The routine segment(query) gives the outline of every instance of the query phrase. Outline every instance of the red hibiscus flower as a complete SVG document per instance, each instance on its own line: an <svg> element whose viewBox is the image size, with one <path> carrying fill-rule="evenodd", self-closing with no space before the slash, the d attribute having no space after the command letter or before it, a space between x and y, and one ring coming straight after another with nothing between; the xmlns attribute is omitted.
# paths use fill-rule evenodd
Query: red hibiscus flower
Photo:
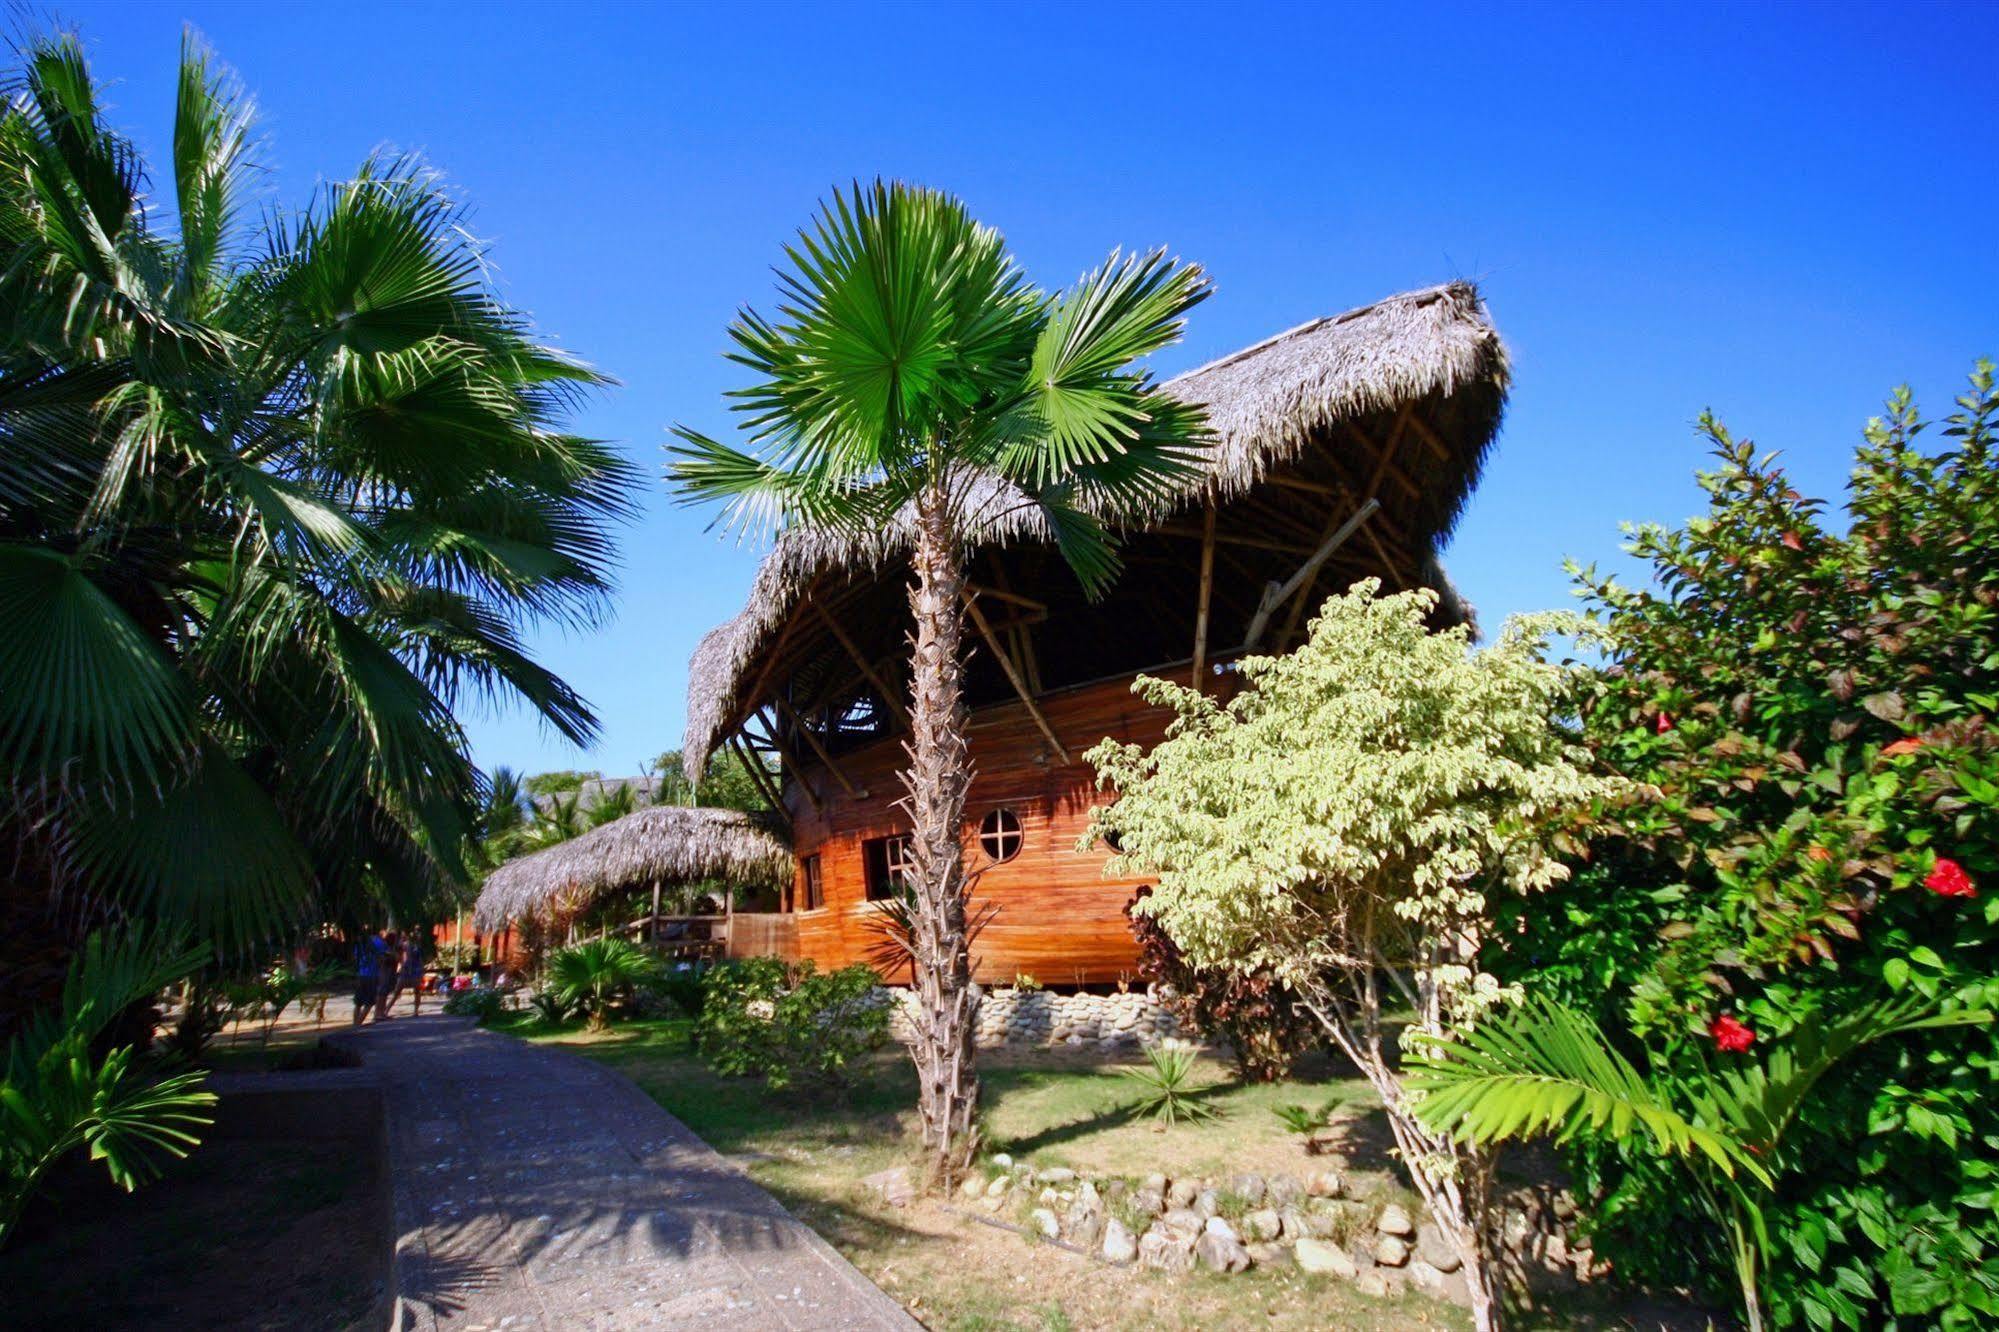
<svg viewBox="0 0 1999 1332"><path fill-rule="evenodd" d="M1940 896L1955 898L1971 898L1977 895L1973 882L1962 866L1950 858L1939 857L1924 880L1925 886Z"/></svg>
<svg viewBox="0 0 1999 1332"><path fill-rule="evenodd" d="M1715 1019L1708 1030L1720 1052L1739 1053L1748 1050L1756 1037L1754 1031L1731 1014L1723 1014Z"/></svg>
<svg viewBox="0 0 1999 1332"><path fill-rule="evenodd" d="M1674 721L1669 713L1661 712L1656 719L1655 729L1657 734L1665 734L1674 728Z"/></svg>

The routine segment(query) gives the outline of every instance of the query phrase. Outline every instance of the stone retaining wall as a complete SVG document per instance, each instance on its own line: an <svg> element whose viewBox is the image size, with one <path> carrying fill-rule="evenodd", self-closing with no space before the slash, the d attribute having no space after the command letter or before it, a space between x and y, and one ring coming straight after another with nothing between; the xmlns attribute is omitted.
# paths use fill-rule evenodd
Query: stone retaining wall
<svg viewBox="0 0 1999 1332"><path fill-rule="evenodd" d="M1146 991L1096 995L1006 988L985 992L980 1007L976 1039L980 1047L1091 1048L1106 1052L1130 1052L1156 1039L1182 1035L1179 1022L1161 1001ZM897 988L884 991L892 1004L891 1033L905 1043L913 1036L909 1016L917 1001L913 991Z"/></svg>

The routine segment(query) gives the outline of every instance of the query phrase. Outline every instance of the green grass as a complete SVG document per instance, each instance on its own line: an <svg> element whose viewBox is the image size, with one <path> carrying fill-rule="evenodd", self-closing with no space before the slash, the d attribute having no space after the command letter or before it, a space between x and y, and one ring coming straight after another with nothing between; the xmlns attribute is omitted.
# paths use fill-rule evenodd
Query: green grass
<svg viewBox="0 0 1999 1332"><path fill-rule="evenodd" d="M694 1056L688 1019L633 1021L594 1036L575 1024L552 1030L523 1014L497 1024L498 1029L595 1058L621 1071L716 1149L733 1158L930 1327L957 1332L1043 1332L1048 1329L1352 1329L1358 1332L1467 1325L1462 1312L1417 1296L1372 1302L1342 1283L1279 1269L1226 1278L1202 1274L1180 1277L1096 1263L970 1219L970 1213L930 1201L902 1212L879 1205L858 1183L866 1174L912 1160L916 1089L909 1059L893 1048L870 1060L846 1095L814 1099L769 1093L758 1080L717 1077ZM1271 1111L1278 1104L1342 1097L1358 1149L1380 1154L1371 1095L1362 1083L1310 1066L1301 1079L1272 1085L1241 1085L1217 1060L1200 1060L1195 1091L1217 1118L1162 1130L1131 1113L1138 1091L1117 1065L1052 1053L990 1052L980 1060L986 1148L1040 1166L1063 1165L1095 1175L1224 1177L1246 1171L1302 1175L1323 1166ZM1364 1192L1396 1193L1381 1157L1382 1174L1360 1178Z"/></svg>

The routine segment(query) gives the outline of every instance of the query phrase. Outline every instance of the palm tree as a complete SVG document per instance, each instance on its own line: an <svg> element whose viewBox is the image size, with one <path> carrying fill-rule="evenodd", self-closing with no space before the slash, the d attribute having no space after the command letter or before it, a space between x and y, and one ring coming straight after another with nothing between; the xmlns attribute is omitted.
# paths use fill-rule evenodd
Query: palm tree
<svg viewBox="0 0 1999 1332"><path fill-rule="evenodd" d="M0 825L20 881L99 911L180 919L219 944L247 947L307 918L378 918L384 904L409 916L465 875L480 786L453 709L466 699L525 700L569 739L588 741L596 723L584 700L524 652L519 635L535 622L591 623L607 600L611 525L628 513L635 472L613 449L558 428L597 374L536 343L525 319L494 296L459 209L416 162L378 158L295 214L255 211L251 107L196 42L182 47L172 157L162 190L141 192L147 171L134 146L106 123L78 41L54 35L26 42L0 115L0 621L0 773L8 797Z"/></svg>
<svg viewBox="0 0 1999 1332"><path fill-rule="evenodd" d="M1105 520L1159 504L1192 466L1191 447L1206 437L1201 412L1159 394L1132 362L1178 339L1185 315L1210 289L1201 271L1158 254L1112 258L1059 296L1033 289L996 232L976 223L959 200L917 187L879 182L835 197L789 251L777 321L746 310L731 329L735 358L758 378L736 395L752 448L744 452L681 426L674 474L689 501L723 501L728 522L755 528L808 525L865 539L898 523L909 533L915 579L909 798L917 907L916 969L922 1016L914 1045L924 1142L947 1186L976 1150L975 994L970 985L961 821L970 774L962 684L965 547L1009 514L1036 516L1088 590L1102 591L1118 567Z"/></svg>
<svg viewBox="0 0 1999 1332"><path fill-rule="evenodd" d="M587 1011L592 1032L607 1029L612 1001L650 980L657 972L656 962L644 949L624 939L599 938L562 949L551 957L549 965L549 987L563 1004Z"/></svg>

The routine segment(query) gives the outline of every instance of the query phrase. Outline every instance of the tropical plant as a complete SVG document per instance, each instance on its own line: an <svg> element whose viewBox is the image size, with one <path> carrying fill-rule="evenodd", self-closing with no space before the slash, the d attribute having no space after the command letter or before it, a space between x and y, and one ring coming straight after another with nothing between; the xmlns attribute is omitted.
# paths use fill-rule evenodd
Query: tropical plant
<svg viewBox="0 0 1999 1332"><path fill-rule="evenodd" d="M52 35L23 42L0 115L0 614L10 631L0 641L0 832L23 888L193 925L201 935L242 951L300 919L379 918L382 900L409 916L441 886L461 881L478 783L451 709L468 694L525 700L565 737L587 741L596 725L582 699L524 652L518 634L533 622L589 622L607 599L608 525L628 512L634 471L612 448L562 432L559 417L599 377L533 341L525 319L496 298L458 208L414 161L377 158L294 214L257 208L251 106L192 38L182 49L171 162L152 190L138 149L110 126L78 40Z"/></svg>
<svg viewBox="0 0 1999 1332"><path fill-rule="evenodd" d="M662 752L654 761L650 771L656 780L654 803L740 809L749 812L762 812L771 808L761 785L741 755L729 749L711 756L703 769L698 784L689 781L681 750ZM776 774L766 770L764 775L775 781Z"/></svg>
<svg viewBox="0 0 1999 1332"><path fill-rule="evenodd" d="M57 1005L38 1014L8 1042L0 1088L0 1246L4 1245L29 1198L52 1166L75 1150L87 1149L92 1160L101 1160L113 1181L129 1192L152 1177L162 1156L181 1157L198 1142L195 1131L211 1122L205 1111L217 1098L203 1088L201 1072L178 1072L155 1078L132 1044L104 1046L106 1033L124 1012L200 966L206 952L169 935L134 926L115 940L105 933L92 934L72 958Z"/></svg>
<svg viewBox="0 0 1999 1332"><path fill-rule="evenodd" d="M443 1011L446 1015L472 1017L480 1026L486 1026L506 1015L512 1008L512 997L509 991L490 985L481 984L453 991L444 999Z"/></svg>
<svg viewBox="0 0 1999 1332"><path fill-rule="evenodd" d="M556 770L530 775L523 783L526 793L537 801L559 794L577 794L587 781L602 779L601 771Z"/></svg>
<svg viewBox="0 0 1999 1332"><path fill-rule="evenodd" d="M640 808L637 787L628 783L607 791L602 791L594 803L585 811L585 821L589 828L600 827L624 817Z"/></svg>
<svg viewBox="0 0 1999 1332"><path fill-rule="evenodd" d="M1578 672L1544 660L1546 635L1572 621L1547 615L1510 621L1496 644L1472 653L1466 629L1428 630L1436 594L1423 590L1382 597L1372 579L1326 601L1305 644L1293 655L1242 660L1247 688L1226 705L1183 685L1142 677L1134 689L1176 714L1164 741L1151 750L1107 740L1087 755L1119 799L1095 811L1085 841L1115 837L1109 873L1156 876L1158 886L1133 909L1156 920L1193 967L1275 976L1380 1096L1401 1157L1439 1228L1462 1258L1478 1327L1500 1323L1490 1154L1443 1136L1414 1115L1384 1041L1384 991L1399 995L1414 1012L1414 1029L1437 1035L1464 1029L1506 993L1480 966L1480 949L1491 933L1494 897L1543 888L1568 873L1549 845L1562 823L1627 790L1623 782L1593 773L1575 737L1557 725L1579 684Z"/></svg>
<svg viewBox="0 0 1999 1332"><path fill-rule="evenodd" d="M1132 909L1151 889L1141 888L1125 911L1139 948L1141 970L1171 1011L1192 1030L1226 1042L1239 1075L1246 1081L1272 1082L1287 1076L1298 1057L1317 1043L1317 1027L1292 990L1268 967L1245 973L1229 967L1199 968L1192 966L1167 932L1151 915Z"/></svg>
<svg viewBox="0 0 1999 1332"><path fill-rule="evenodd" d="M899 974L906 974L914 982L920 925L915 898L906 891L872 903L866 926L869 939L865 955L869 964L882 976L893 979ZM965 935L967 948L972 947L998 913L1000 904L992 902L972 903L972 888L968 885L966 891ZM1016 977L1015 988L1020 989L1020 977Z"/></svg>
<svg viewBox="0 0 1999 1332"><path fill-rule="evenodd" d="M821 973L810 960L795 967L776 957L735 960L711 968L702 976L702 994L695 1031L696 1049L713 1070L731 1076L761 1076L774 1091L797 1087L812 1091L840 1090L848 1085L855 1064L887 1040L890 1008L872 968L861 964Z"/></svg>
<svg viewBox="0 0 1999 1332"><path fill-rule="evenodd" d="M548 1026L561 1026L569 1020L576 1010L576 1005L572 1004L566 994L551 988L544 987L533 994L529 1000L529 1007L539 1021Z"/></svg>
<svg viewBox="0 0 1999 1332"><path fill-rule="evenodd" d="M608 1028L612 1006L649 982L658 966L654 958L639 946L621 938L607 937L587 941L556 951L547 962L548 985L568 1004L588 1014L590 1031L601 1031Z"/></svg>
<svg viewBox="0 0 1999 1332"><path fill-rule="evenodd" d="M1166 1126L1215 1118L1217 1112L1198 1098L1199 1094L1192 1081L1200 1051L1193 1044L1169 1038L1146 1045L1143 1050L1147 1061L1145 1065L1123 1070L1123 1076L1135 1084L1139 1095L1130 1107L1135 1117L1149 1117Z"/></svg>
<svg viewBox="0 0 1999 1332"><path fill-rule="evenodd" d="M1626 1060L1589 1018L1548 999L1529 999L1519 1007L1490 1017L1452 1039L1422 1039L1410 1056L1407 1084L1423 1121L1459 1140L1483 1144L1545 1135L1607 1139L1681 1164L1702 1209L1725 1232L1748 1327L1757 1332L1765 1326L1759 1279L1781 1237L1774 1233L1762 1205L1780 1170L1788 1133L1817 1084L1838 1064L1868 1044L1919 1030L1991 1024L1989 1010L1938 1012L1930 1001L1906 997L1805 1025L1760 1061L1729 1061L1727 1055L1744 1053L1739 1036L1725 1048L1722 1067L1689 1074L1658 1066L1648 1077Z"/></svg>
<svg viewBox="0 0 1999 1332"><path fill-rule="evenodd" d="M967 545L1029 510L1091 593L1102 591L1118 568L1105 517L1155 506L1191 466L1190 447L1206 438L1201 411L1160 394L1134 362L1178 339L1184 316L1210 289L1200 271L1157 254L1112 258L1054 298L1031 287L995 231L978 225L956 198L907 185L878 182L835 198L789 252L778 322L746 310L731 329L736 358L757 380L736 394L756 455L682 427L674 474L688 500L723 500L730 521L754 528L811 526L869 540L899 522L913 545L911 763L906 775L917 918L917 1022L911 1049L918 1071L922 1136L935 1175L948 1187L977 1150L976 996L971 984L962 828L969 773L963 688Z"/></svg>
<svg viewBox="0 0 1999 1332"><path fill-rule="evenodd" d="M1724 1018L1766 1043L1788 1044L1828 1013L1857 1012L1912 993L1962 1008L1999 1009L1999 902L1987 890L1999 866L1999 488L1999 388L1983 363L1948 419L1926 424L1905 389L1865 431L1841 512L1800 492L1775 457L1704 418L1714 466L1700 477L1708 508L1682 527L1638 527L1630 545L1649 578L1629 587L1581 568L1581 590L1607 641L1606 668L1581 712L1601 760L1654 792L1598 827L1573 882L1512 905L1490 965L1502 978L1582 1008L1637 1057L1629 1032L1690 1077L1705 1066ZM1999 1214L1990 1207L1999 1176L1999 1128L1999 1029L1931 1029L1862 1050L1845 1075L1824 1084L1780 1163L1780 1187L1763 1202L1773 1230L1787 1237L1762 1268L1766 1317L1778 1326L1985 1327L1999 1319ZM1652 1162L1582 1144L1566 1154L1580 1184L1603 1201L1594 1228L1595 1251L1638 1280L1728 1291L1734 1282L1727 1254L1679 1239L1696 1213L1682 1182Z"/></svg>

